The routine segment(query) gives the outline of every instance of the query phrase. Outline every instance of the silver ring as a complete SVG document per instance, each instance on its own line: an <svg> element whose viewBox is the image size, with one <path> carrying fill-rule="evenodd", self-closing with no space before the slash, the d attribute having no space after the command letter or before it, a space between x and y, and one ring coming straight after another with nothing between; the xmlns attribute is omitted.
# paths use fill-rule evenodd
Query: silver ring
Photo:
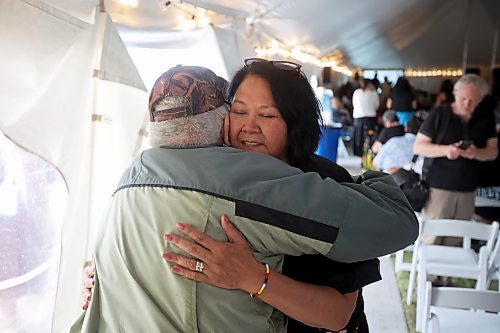
<svg viewBox="0 0 500 333"><path fill-rule="evenodd" d="M198 260L196 262L195 271L202 273L204 268L204 266L203 262L202 262Z"/></svg>

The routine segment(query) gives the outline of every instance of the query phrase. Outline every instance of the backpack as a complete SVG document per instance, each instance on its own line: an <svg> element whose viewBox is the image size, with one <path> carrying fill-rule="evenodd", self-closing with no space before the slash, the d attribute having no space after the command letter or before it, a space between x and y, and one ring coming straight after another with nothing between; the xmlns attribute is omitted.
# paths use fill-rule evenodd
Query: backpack
<svg viewBox="0 0 500 333"><path fill-rule="evenodd" d="M428 199L430 192L429 186L425 180L428 176L429 171L434 159L430 158L425 158L422 168L422 177L414 171L414 165L419 155L413 155L410 171L403 168L398 169L395 173L391 174L396 183L401 189L415 212L421 212ZM444 134L451 118L451 109L444 108L437 114L434 125L437 133L436 139L432 143L439 144L443 140Z"/></svg>

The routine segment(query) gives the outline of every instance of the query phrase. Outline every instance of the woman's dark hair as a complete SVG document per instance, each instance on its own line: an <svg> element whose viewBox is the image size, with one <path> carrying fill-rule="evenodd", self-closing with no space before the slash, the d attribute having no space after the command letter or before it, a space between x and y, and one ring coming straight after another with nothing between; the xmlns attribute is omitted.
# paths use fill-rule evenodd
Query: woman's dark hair
<svg viewBox="0 0 500 333"><path fill-rule="evenodd" d="M269 83L272 95L277 107L287 126L287 140L288 144L287 155L290 165L298 167L304 164L314 153L317 147L321 133L320 124L322 124L321 111L321 105L316 96L306 77L297 70L284 70L277 67L270 62L261 61L253 63L238 70L231 81L229 86L228 97L229 102L232 103L236 91L244 79L248 76L253 75L258 76L264 79Z"/></svg>
<svg viewBox="0 0 500 333"><path fill-rule="evenodd" d="M393 91L404 92L411 92L412 90L412 88L407 78L405 77L399 77L397 81L395 87L394 85Z"/></svg>
<svg viewBox="0 0 500 333"><path fill-rule="evenodd" d="M402 92L411 92L412 90L410 83L406 77L402 76L400 76L396 82L396 84L392 90L392 91L404 93Z"/></svg>

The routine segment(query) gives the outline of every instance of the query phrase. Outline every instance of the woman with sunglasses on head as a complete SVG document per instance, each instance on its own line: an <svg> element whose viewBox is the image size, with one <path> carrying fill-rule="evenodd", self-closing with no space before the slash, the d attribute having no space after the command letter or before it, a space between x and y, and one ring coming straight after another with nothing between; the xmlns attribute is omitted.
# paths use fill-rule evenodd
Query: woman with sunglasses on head
<svg viewBox="0 0 500 333"><path fill-rule="evenodd" d="M352 182L352 178L344 169L329 161L314 154L320 135L320 108L318 100L298 64L281 61L270 61L254 58L245 60L245 65L236 73L229 87L229 97L231 108L226 126L227 143L236 148L267 154L279 159L306 172L316 172L324 178L329 177L339 182ZM319 332L319 328L345 332L367 332L368 328L364 314L361 288L380 279L378 259L349 264L332 261L320 255L305 255L297 257L287 256L284 262L282 274L272 271L257 293L260 299L289 316L288 332ZM208 249L218 267L211 267L214 272L205 282L219 287L234 289L236 280L255 284L256 274L263 266L254 258L243 237L232 238L237 231L230 224L222 223L230 230L228 234L229 242L208 241L212 246ZM182 265L183 257L177 256L168 261ZM180 269L179 274L192 279L189 272ZM198 246L193 242L183 240L183 246ZM208 235L200 234L206 240L198 243L207 244Z"/></svg>

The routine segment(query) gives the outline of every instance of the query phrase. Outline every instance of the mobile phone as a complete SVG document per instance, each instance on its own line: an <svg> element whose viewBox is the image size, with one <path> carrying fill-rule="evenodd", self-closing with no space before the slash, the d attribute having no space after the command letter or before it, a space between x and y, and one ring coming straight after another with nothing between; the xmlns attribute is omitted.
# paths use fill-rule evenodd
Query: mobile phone
<svg viewBox="0 0 500 333"><path fill-rule="evenodd" d="M471 140L460 140L459 142L459 146L457 146L461 149L466 149L470 147L473 143L473 141Z"/></svg>

